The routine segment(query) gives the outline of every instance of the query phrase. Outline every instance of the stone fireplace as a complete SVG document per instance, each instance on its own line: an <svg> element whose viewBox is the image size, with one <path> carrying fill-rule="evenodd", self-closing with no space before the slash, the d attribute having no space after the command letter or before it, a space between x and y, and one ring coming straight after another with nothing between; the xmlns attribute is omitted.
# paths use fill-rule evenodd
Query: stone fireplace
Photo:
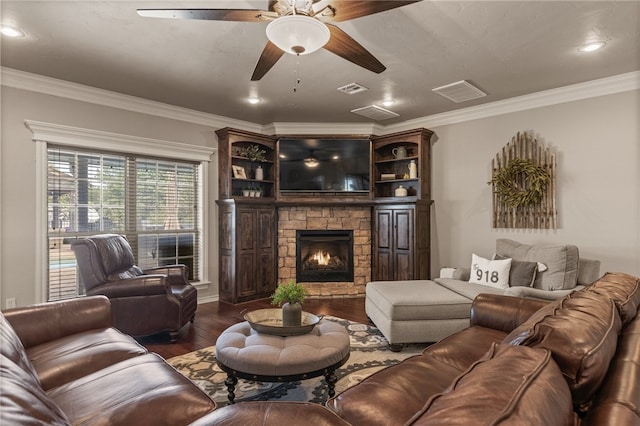
<svg viewBox="0 0 640 426"><path fill-rule="evenodd" d="M353 270L353 230L296 230L296 281L300 283L307 282L352 282L354 277Z"/></svg>
<svg viewBox="0 0 640 426"><path fill-rule="evenodd" d="M278 282L286 282L293 280L303 283L307 287L310 297L343 297L364 295L365 287L371 276L371 207L313 206L278 207ZM322 243L327 243L322 256L331 256L331 251L341 259L334 259L333 265L319 266L312 257ZM351 265L339 265L340 262L352 263L351 271L347 273L344 266ZM304 235L303 242L299 241L300 234ZM346 242L351 250L345 252ZM305 259L309 262L305 271Z"/></svg>

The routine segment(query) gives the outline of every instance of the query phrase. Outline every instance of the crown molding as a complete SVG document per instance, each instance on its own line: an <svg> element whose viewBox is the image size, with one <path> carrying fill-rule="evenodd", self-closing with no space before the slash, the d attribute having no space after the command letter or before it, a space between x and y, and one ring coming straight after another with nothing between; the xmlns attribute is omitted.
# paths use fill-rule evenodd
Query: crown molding
<svg viewBox="0 0 640 426"><path fill-rule="evenodd" d="M437 114L403 122L385 127L385 131L389 133L413 129L420 127L431 128L512 113L571 102L629 91L640 90L640 70L618 75L534 93L443 113Z"/></svg>
<svg viewBox="0 0 640 426"><path fill-rule="evenodd" d="M41 141L76 147L86 147L89 143L92 147L127 153L138 153L156 156L160 155L170 158L176 158L193 161L211 161L211 157L217 150L216 148L197 146L177 142L154 139L89 129L29 120L25 120L25 125L33 134L32 140L36 142Z"/></svg>
<svg viewBox="0 0 640 426"><path fill-rule="evenodd" d="M262 127L262 133L270 135L276 135L331 134L354 135L367 135L384 133L384 128L376 123L333 123L289 122L274 122Z"/></svg>
<svg viewBox="0 0 640 426"><path fill-rule="evenodd" d="M260 132L261 126L253 123L176 106L97 88L9 68L1 67L0 85L89 103L126 110L134 112L218 128L227 127L233 127L249 131Z"/></svg>
<svg viewBox="0 0 640 426"><path fill-rule="evenodd" d="M640 89L640 71L636 71L512 98L428 116L389 125L377 123L342 123L276 122L265 125L258 124L175 106L74 83L4 67L1 67L1 85L111 107L217 128L232 127L269 135L280 134L371 134L382 135L422 127L431 128L570 102L607 95Z"/></svg>

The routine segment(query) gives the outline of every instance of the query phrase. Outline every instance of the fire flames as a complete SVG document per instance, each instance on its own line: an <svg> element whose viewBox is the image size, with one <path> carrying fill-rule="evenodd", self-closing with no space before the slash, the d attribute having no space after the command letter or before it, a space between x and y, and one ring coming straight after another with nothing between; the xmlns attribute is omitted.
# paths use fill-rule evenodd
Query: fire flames
<svg viewBox="0 0 640 426"><path fill-rule="evenodd" d="M312 254L310 258L310 260L315 262L319 265L325 266L329 265L329 263L331 259L331 255L326 251L319 250Z"/></svg>

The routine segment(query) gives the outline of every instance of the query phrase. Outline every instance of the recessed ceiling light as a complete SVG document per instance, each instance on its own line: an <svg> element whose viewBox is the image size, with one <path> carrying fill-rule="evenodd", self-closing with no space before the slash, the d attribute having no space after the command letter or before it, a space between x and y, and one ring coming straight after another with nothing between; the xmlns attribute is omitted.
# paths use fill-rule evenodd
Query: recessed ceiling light
<svg viewBox="0 0 640 426"><path fill-rule="evenodd" d="M257 97L251 97L246 100L251 104L257 104L261 102L261 99Z"/></svg>
<svg viewBox="0 0 640 426"><path fill-rule="evenodd" d="M598 41L596 42L592 42L584 45L579 48L578 47L578 51L587 53L588 52L592 52L598 50L602 48L606 45L606 43L602 41Z"/></svg>
<svg viewBox="0 0 640 426"><path fill-rule="evenodd" d="M386 107L394 106L395 102L393 99L387 99L383 101L382 100L382 105Z"/></svg>
<svg viewBox="0 0 640 426"><path fill-rule="evenodd" d="M0 29L0 31L3 35L14 38L21 37L25 36L25 33L21 30L17 28L9 26L5 26L3 25Z"/></svg>

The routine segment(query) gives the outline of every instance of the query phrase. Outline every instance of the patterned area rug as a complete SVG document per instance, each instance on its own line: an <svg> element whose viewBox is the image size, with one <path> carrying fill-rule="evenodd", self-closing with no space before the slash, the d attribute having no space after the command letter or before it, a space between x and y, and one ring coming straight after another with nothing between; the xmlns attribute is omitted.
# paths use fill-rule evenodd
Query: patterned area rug
<svg viewBox="0 0 640 426"><path fill-rule="evenodd" d="M393 352L389 350L386 340L377 328L369 325L357 323L331 316L324 316L323 320L333 321L345 326L350 336L351 351L349 360L335 372L337 377L336 394L356 384L380 369L396 364L409 357L420 353L428 344L416 344L406 345L401 352ZM323 404L328 398L328 389L323 377L319 377L300 381L277 383L247 381L240 378L235 390L236 402L260 400L305 401ZM188 354L172 358L168 360L176 369L189 378L214 399L219 408L228 404L227 391L225 384L226 374L215 363L215 345Z"/></svg>

